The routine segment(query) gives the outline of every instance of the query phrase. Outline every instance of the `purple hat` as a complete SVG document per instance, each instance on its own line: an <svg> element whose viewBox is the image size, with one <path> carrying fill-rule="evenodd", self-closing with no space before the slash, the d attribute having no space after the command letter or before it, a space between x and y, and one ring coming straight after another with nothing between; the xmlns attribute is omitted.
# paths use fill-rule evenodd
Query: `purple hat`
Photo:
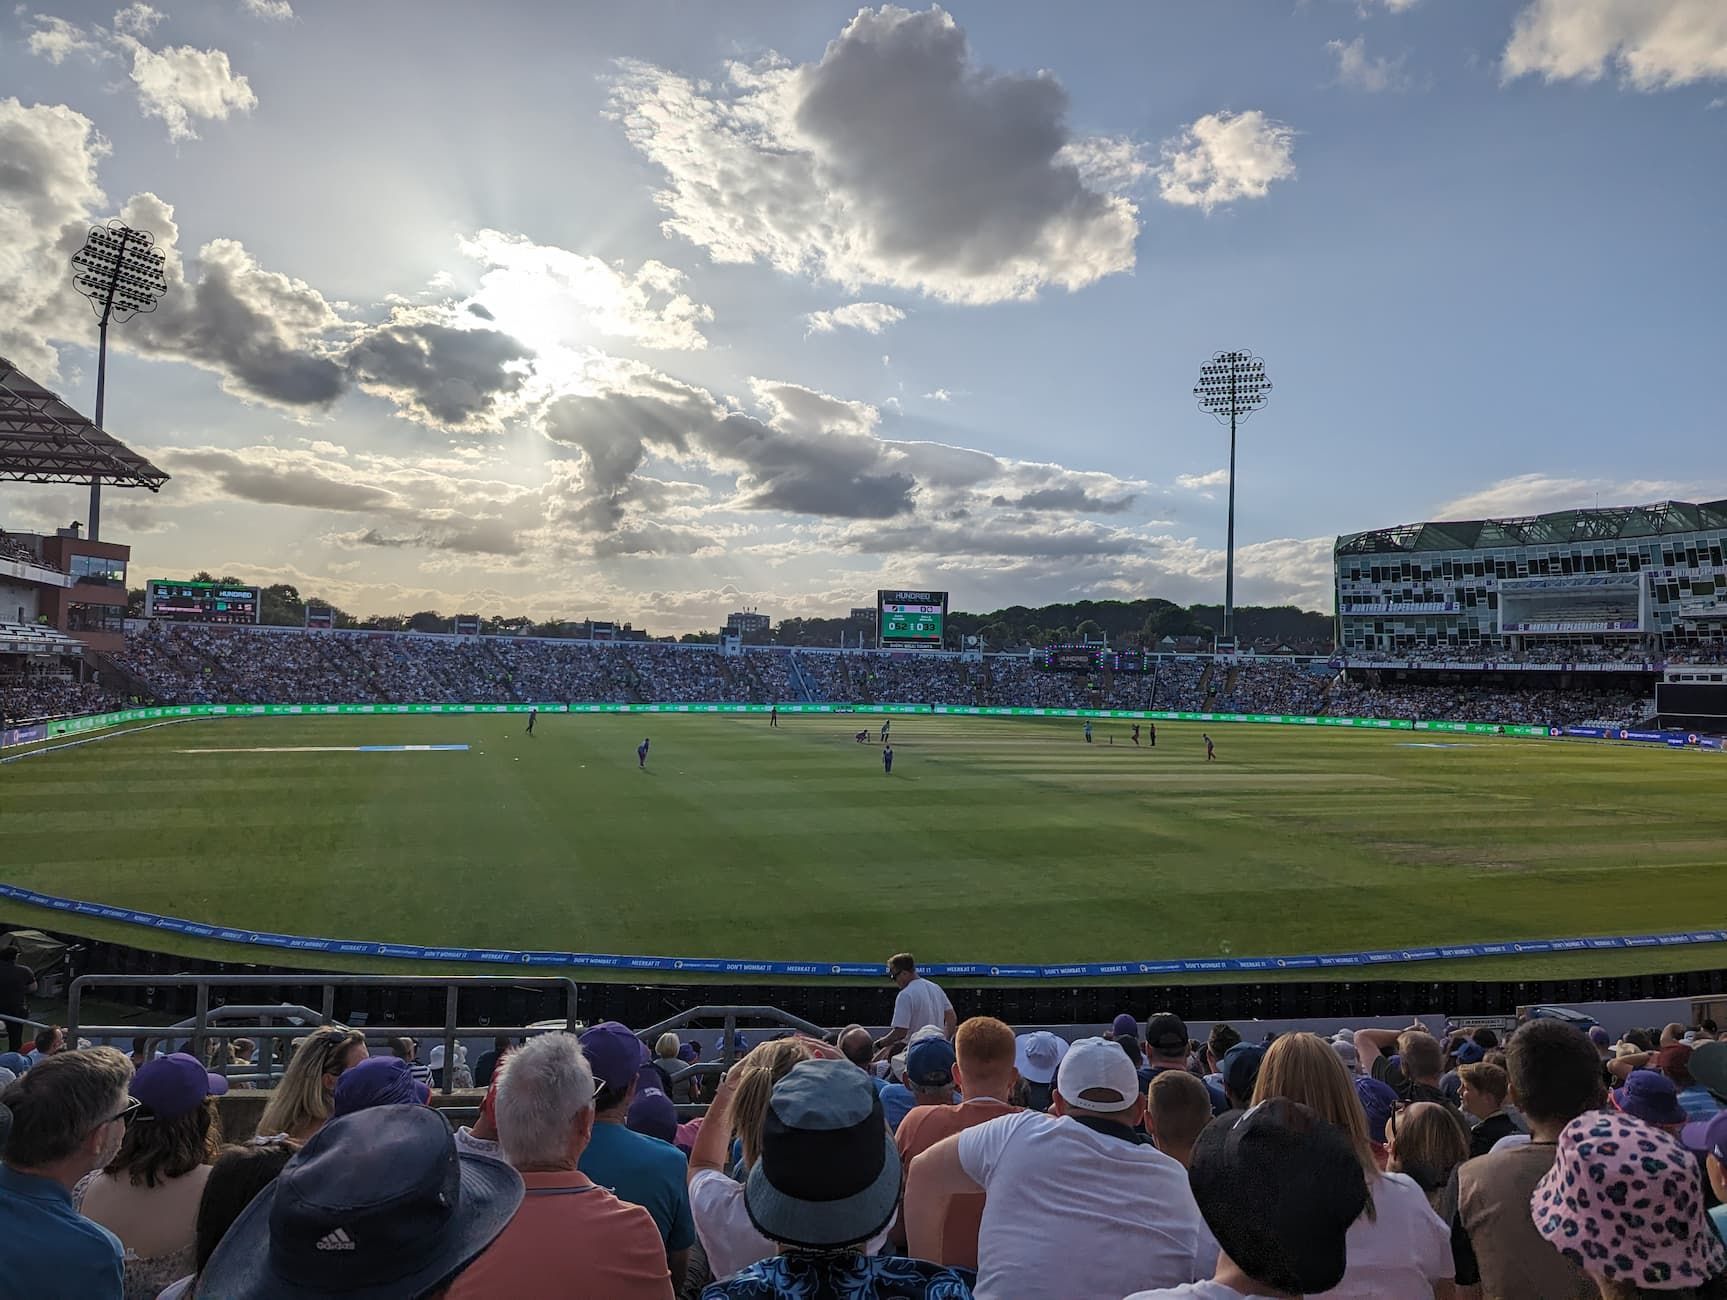
<svg viewBox="0 0 1727 1300"><path fill-rule="evenodd" d="M679 1122L675 1106L665 1093L661 1076L653 1065L643 1067L638 1076L636 1094L629 1107L625 1125L633 1131L671 1143L675 1143Z"/></svg>
<svg viewBox="0 0 1727 1300"><path fill-rule="evenodd" d="M1529 1203L1534 1224L1540 1235L1576 1265L1592 1275L1651 1289L1692 1288L1727 1269L1727 1253L1706 1215L1696 1161L1673 1136L1627 1115L1595 1110L1572 1120L1560 1134L1553 1166L1536 1187Z"/></svg>
<svg viewBox="0 0 1727 1300"><path fill-rule="evenodd" d="M1685 1123L1687 1116L1677 1097L1677 1089L1673 1080L1653 1070L1637 1068L1627 1076L1622 1087L1613 1090L1611 1095L1615 1107L1621 1112L1652 1125L1673 1125Z"/></svg>
<svg viewBox="0 0 1727 1300"><path fill-rule="evenodd" d="M1136 1018L1131 1013L1121 1013L1116 1016L1112 1024L1112 1032L1116 1038L1127 1037L1138 1038L1139 1028Z"/></svg>
<svg viewBox="0 0 1727 1300"><path fill-rule="evenodd" d="M1609 1047L1612 1043L1612 1036L1603 1026L1597 1025L1588 1029L1588 1037L1592 1044L1598 1047Z"/></svg>
<svg viewBox="0 0 1727 1300"><path fill-rule="evenodd" d="M414 1079L408 1062L400 1058L379 1056L366 1058L343 1072L338 1078L333 1097L333 1115L339 1116L380 1106L410 1104L424 1105L430 1098L430 1088L424 1083Z"/></svg>
<svg viewBox="0 0 1727 1300"><path fill-rule="evenodd" d="M606 1107L615 1104L627 1091L641 1068L649 1059L646 1046L624 1025L615 1021L605 1021L591 1027L580 1035L581 1046L595 1078L607 1090Z"/></svg>
<svg viewBox="0 0 1727 1300"><path fill-rule="evenodd" d="M1459 1064L1469 1064L1481 1062L1485 1055L1485 1050L1482 1046L1471 1039L1466 1041L1459 1046L1456 1053L1456 1058Z"/></svg>
<svg viewBox="0 0 1727 1300"><path fill-rule="evenodd" d="M184 1053L173 1053L148 1062L135 1073L130 1084L130 1094L162 1119L173 1119L190 1113L198 1108L207 1097L225 1095L229 1088L225 1077L208 1071L194 1056Z"/></svg>
<svg viewBox="0 0 1727 1300"><path fill-rule="evenodd" d="M1365 1111L1372 1141L1383 1144L1386 1140L1386 1128L1387 1122L1396 1109L1398 1098L1396 1092L1382 1081L1368 1076L1355 1076L1352 1081L1357 1096Z"/></svg>
<svg viewBox="0 0 1727 1300"><path fill-rule="evenodd" d="M697 1045L691 1042L685 1042L680 1045L677 1055L678 1059L687 1064L692 1064L697 1061L699 1053Z"/></svg>
<svg viewBox="0 0 1727 1300"><path fill-rule="evenodd" d="M1681 1143L1692 1151L1714 1155L1717 1160L1727 1162L1727 1110L1718 1112L1709 1118L1688 1123L1680 1134Z"/></svg>

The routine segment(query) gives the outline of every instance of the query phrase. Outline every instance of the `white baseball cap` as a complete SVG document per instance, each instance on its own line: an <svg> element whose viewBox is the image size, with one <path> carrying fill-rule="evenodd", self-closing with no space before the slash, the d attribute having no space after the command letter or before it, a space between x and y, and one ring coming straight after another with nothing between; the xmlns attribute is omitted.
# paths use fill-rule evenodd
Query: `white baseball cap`
<svg viewBox="0 0 1727 1300"><path fill-rule="evenodd" d="M1057 1071L1068 1049L1067 1041L1046 1030L1017 1036L1015 1063L1019 1074L1029 1082L1037 1084L1049 1084L1055 1079ZM1117 1054L1128 1060L1119 1045L1113 1045Z"/></svg>
<svg viewBox="0 0 1727 1300"><path fill-rule="evenodd" d="M1131 1106L1140 1094L1138 1072L1119 1044L1097 1037L1073 1041L1061 1062L1055 1087L1070 1106L1105 1112L1121 1110ZM1111 1096L1082 1096L1087 1093L1113 1094Z"/></svg>

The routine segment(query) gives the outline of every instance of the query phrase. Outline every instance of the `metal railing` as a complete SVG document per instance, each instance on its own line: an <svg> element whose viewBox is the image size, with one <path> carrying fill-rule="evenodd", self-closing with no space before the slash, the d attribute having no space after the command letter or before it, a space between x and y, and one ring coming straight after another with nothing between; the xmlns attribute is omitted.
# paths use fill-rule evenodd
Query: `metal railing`
<svg viewBox="0 0 1727 1300"><path fill-rule="evenodd" d="M725 1005L692 1008L640 1030L637 1036L650 1046L661 1034L673 1030L720 1022L722 1031L718 1056L714 1060L680 1063L681 1068L674 1070L664 1065L674 1086L681 1081L723 1075L738 1060L737 1037L740 1021L764 1022L773 1027L792 1030L824 1040L830 1031L776 1007ZM675 1103L679 1118L687 1119L707 1113L705 1102Z"/></svg>
<svg viewBox="0 0 1727 1300"><path fill-rule="evenodd" d="M260 1041L259 1064L268 1068L233 1076L238 1080L271 1084L279 1077L274 1048L275 1040L303 1037L323 1024L340 1023L335 1014L337 989L442 990L445 998L442 1025L353 1025L369 1038L404 1037L442 1039L445 1065L439 1090L447 1096L453 1091L457 1039L504 1036L515 1037L559 1027L572 1031L579 1029L577 984L569 977L454 976L403 976L316 974L275 977L252 975L82 975L72 982L69 992L67 1039L75 1043L80 1035L95 1039L190 1040L191 1053L207 1062L209 1043L229 1044L240 1037ZM171 1024L84 1025L79 1016L85 993L109 987L191 988L196 1000L196 1014ZM498 987L542 989L563 993L563 1023L542 1021L527 1025L462 1026L457 1015L460 990ZM212 1006L211 990L241 987L252 989L270 985L321 990L318 1008L296 1004Z"/></svg>

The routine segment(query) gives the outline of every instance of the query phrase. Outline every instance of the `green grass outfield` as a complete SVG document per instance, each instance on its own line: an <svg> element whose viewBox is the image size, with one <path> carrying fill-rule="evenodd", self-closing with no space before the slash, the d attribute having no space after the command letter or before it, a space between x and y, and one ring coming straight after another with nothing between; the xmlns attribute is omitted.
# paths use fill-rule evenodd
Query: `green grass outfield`
<svg viewBox="0 0 1727 1300"><path fill-rule="evenodd" d="M1100 721L1088 747L1077 720L895 717L893 776L852 732L879 719L862 714L787 717L772 731L763 716L542 716L531 740L519 714L206 720L141 731L0 766L0 879L55 894L263 931L419 944L827 961L873 961L906 947L928 961L1062 962L1279 954L1717 926L1727 909L1727 758L1641 747L1247 725L1213 726L1220 761L1204 763L1199 724L1163 724L1156 751L1131 747L1127 722ZM1374 978L1534 977L1703 968L1725 960L1716 946L1378 967ZM190 954L233 956L225 945L0 902L0 915ZM333 752L320 746L468 743L467 752ZM266 959L378 970L392 965L269 950ZM647 772L637 770L634 748L645 733L654 740ZM1329 970L1299 977L1362 979L1362 970Z"/></svg>

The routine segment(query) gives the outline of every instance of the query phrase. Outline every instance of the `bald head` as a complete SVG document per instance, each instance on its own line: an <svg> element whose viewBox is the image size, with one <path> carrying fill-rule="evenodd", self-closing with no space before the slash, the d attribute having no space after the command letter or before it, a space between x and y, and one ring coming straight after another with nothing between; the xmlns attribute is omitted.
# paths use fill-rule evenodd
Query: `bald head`
<svg viewBox="0 0 1727 1300"><path fill-rule="evenodd" d="M838 1037L836 1044L839 1050L847 1059L860 1068L869 1070L874 1052L873 1040L868 1030L858 1025L850 1025Z"/></svg>

